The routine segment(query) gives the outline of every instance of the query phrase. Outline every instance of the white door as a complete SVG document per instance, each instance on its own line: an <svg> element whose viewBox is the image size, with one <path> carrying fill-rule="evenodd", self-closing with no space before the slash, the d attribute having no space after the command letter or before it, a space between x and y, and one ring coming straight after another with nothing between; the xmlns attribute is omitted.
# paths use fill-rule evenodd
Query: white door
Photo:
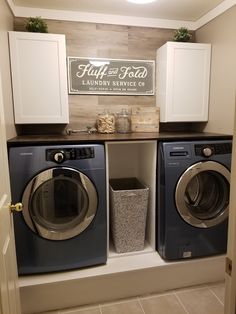
<svg viewBox="0 0 236 314"><path fill-rule="evenodd" d="M228 241L228 245L226 263L226 284L225 307L225 314L236 314L236 113L235 115L234 131L233 140L233 148L232 157L231 176L230 196L229 217L229 222Z"/></svg>
<svg viewBox="0 0 236 314"><path fill-rule="evenodd" d="M5 130L4 114L3 109L3 101L2 92L1 75L0 78L0 314L21 314L18 282L16 260L13 223L11 215L8 208L8 204L10 203L10 192L8 168L7 154Z"/></svg>

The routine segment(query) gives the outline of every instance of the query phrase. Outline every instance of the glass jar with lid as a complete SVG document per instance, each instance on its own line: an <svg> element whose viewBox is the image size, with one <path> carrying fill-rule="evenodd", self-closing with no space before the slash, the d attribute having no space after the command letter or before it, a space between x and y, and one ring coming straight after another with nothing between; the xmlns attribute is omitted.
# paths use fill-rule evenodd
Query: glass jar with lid
<svg viewBox="0 0 236 314"><path fill-rule="evenodd" d="M116 114L116 131L119 133L127 133L131 132L131 116L129 112L125 109L122 109L121 112Z"/></svg>
<svg viewBox="0 0 236 314"><path fill-rule="evenodd" d="M109 111L104 111L104 113L100 114L98 114L97 121L97 129L99 133L114 133L115 131L115 118L114 114L107 112Z"/></svg>

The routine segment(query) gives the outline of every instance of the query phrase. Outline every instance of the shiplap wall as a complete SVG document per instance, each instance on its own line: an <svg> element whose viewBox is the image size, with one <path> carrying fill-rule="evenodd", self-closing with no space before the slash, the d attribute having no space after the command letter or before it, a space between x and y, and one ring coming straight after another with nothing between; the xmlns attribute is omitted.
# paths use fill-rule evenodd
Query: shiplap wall
<svg viewBox="0 0 236 314"><path fill-rule="evenodd" d="M136 59L155 60L156 56L156 50L165 43L173 38L174 30L169 29L151 28L111 25L50 20L45 20L48 25L48 29L50 33L66 34L66 42L67 56L88 57L110 58L129 59ZM123 108L129 109L133 106L155 106L155 96L136 96L88 95L69 95L70 128L79 129L88 126L94 126L96 119L98 113L102 113L106 109L113 113L119 112ZM25 31L25 19L21 18L15 18L15 31Z"/></svg>

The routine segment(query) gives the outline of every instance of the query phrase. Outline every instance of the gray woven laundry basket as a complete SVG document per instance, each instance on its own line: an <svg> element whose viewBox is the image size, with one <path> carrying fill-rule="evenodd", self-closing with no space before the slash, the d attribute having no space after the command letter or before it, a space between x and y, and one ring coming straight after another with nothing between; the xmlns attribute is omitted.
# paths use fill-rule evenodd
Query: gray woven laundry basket
<svg viewBox="0 0 236 314"><path fill-rule="evenodd" d="M110 215L111 217L110 222L113 241L116 252L121 253L143 250L144 248L145 235L146 221L148 201L149 189L136 178L122 178L120 179L110 179Z"/></svg>

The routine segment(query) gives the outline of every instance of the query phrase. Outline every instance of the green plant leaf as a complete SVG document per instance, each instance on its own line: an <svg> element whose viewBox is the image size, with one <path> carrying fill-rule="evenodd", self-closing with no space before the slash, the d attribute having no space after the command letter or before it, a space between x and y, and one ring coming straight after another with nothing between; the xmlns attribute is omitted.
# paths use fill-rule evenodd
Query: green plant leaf
<svg viewBox="0 0 236 314"><path fill-rule="evenodd" d="M189 31L186 27L182 27L178 29L174 32L174 38L173 36L174 41L181 42L188 42L192 37L192 36L189 32Z"/></svg>
<svg viewBox="0 0 236 314"><path fill-rule="evenodd" d="M34 17L36 18L31 17L29 18L28 18L26 22L25 27L27 31L32 32L47 33L48 31L48 27L45 21L40 17Z"/></svg>

